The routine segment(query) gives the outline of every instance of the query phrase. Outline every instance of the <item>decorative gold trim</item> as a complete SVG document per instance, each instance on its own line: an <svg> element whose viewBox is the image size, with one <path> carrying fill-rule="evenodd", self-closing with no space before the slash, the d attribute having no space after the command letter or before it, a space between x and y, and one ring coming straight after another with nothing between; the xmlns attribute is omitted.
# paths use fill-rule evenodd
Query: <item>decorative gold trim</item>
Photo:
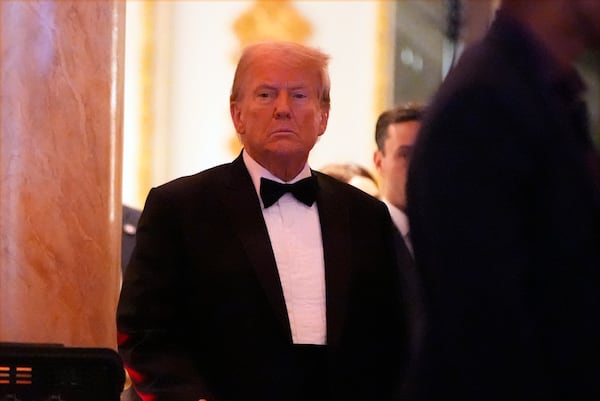
<svg viewBox="0 0 600 401"><path fill-rule="evenodd" d="M152 184L152 175L153 145L155 133L153 110L155 88L153 75L155 54L155 34L156 6L154 1L150 0L144 0L141 9L142 24L141 41L141 48L139 77L140 85L139 98L140 112L139 116L140 122L137 175L137 187L136 196L138 204L143 204L148 190Z"/></svg>
<svg viewBox="0 0 600 401"><path fill-rule="evenodd" d="M312 33L312 28L310 23L296 8L290 0L280 0L276 1L268 0L255 0L253 4L234 21L233 26L233 30L239 43L242 48L251 43L264 40L275 39L292 40L303 44Z"/></svg>
<svg viewBox="0 0 600 401"><path fill-rule="evenodd" d="M375 80L373 102L374 108L373 112L376 117L384 110L392 106L393 99L394 79L393 62L394 56L395 4L393 1L385 0L378 0L377 13L375 47L375 58L376 62L375 69Z"/></svg>

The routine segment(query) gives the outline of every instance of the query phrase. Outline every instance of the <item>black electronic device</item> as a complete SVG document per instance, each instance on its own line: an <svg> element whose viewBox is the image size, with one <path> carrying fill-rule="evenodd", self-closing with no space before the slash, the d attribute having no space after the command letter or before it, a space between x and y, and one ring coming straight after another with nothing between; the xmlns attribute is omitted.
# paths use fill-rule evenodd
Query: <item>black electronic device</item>
<svg viewBox="0 0 600 401"><path fill-rule="evenodd" d="M119 401L125 381L125 374L122 362L117 352L109 348L66 347L58 344L18 343L0 343L0 401Z"/></svg>

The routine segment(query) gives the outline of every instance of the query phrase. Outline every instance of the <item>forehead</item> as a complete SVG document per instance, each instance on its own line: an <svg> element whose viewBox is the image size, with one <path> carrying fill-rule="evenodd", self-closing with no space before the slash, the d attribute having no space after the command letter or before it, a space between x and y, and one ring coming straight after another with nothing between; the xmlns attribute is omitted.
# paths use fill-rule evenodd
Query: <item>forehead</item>
<svg viewBox="0 0 600 401"><path fill-rule="evenodd" d="M302 65L296 66L287 65L280 60L259 60L250 67L248 77L252 87L264 85L279 87L317 87L319 83L319 72L307 67Z"/></svg>
<svg viewBox="0 0 600 401"><path fill-rule="evenodd" d="M420 121L413 120L411 121L406 121L397 123L393 123L388 126L387 133L387 138L386 142L395 143L399 145L412 145L416 138L421 124Z"/></svg>

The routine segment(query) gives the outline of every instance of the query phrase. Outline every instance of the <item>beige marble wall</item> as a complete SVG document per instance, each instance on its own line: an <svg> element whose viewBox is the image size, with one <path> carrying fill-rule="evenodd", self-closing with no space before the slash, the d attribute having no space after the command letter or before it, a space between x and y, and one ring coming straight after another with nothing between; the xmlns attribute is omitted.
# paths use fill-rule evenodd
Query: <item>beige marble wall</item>
<svg viewBox="0 0 600 401"><path fill-rule="evenodd" d="M1 76L0 88L0 341L60 343L70 346L98 346L116 348L115 311L120 283L122 109L122 90L125 2L120 0L80 1L49 0L43 1L1 0L0 5Z"/></svg>

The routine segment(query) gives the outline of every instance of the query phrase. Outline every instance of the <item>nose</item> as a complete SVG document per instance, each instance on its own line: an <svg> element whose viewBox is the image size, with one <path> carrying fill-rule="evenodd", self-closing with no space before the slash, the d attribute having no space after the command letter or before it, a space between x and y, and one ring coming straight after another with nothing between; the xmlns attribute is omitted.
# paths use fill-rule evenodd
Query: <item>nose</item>
<svg viewBox="0 0 600 401"><path fill-rule="evenodd" d="M277 97L274 106L274 113L273 115L275 119L289 118L291 116L290 105L290 99L288 93L283 90Z"/></svg>

